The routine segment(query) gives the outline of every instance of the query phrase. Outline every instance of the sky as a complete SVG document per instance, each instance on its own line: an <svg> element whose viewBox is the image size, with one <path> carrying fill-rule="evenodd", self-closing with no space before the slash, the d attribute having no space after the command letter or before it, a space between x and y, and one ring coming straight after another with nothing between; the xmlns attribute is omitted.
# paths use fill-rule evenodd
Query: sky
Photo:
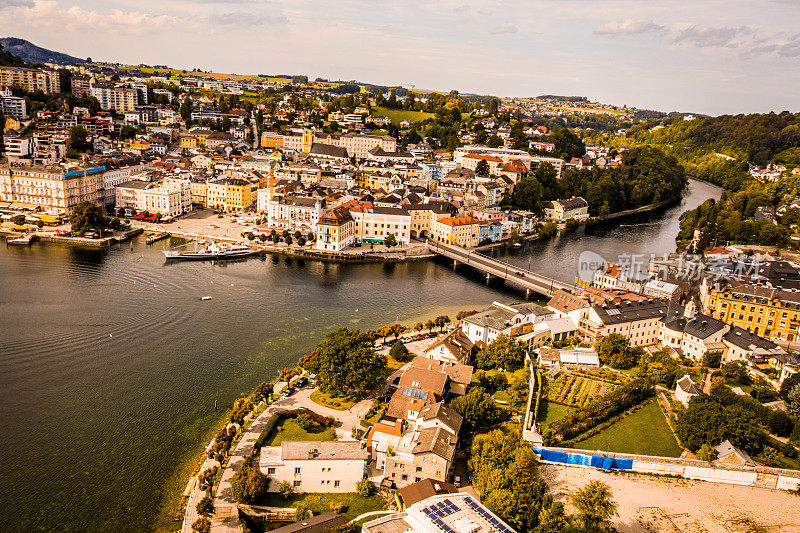
<svg viewBox="0 0 800 533"><path fill-rule="evenodd" d="M82 57L134 64L156 64L242 74L297 74L386 85L414 85L419 89L468 92L501 96L578 95L606 103L667 111L695 112L712 115L778 111L800 112L800 0L473 0L43 0L0 0L0 34L26 39L40 46Z"/></svg>

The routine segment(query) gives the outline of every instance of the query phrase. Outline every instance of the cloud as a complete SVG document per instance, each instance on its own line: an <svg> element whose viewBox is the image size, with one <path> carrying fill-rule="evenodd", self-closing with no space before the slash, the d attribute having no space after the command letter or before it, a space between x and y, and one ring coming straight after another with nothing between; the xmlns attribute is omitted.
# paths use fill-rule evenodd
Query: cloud
<svg viewBox="0 0 800 533"><path fill-rule="evenodd" d="M101 13L76 6L63 8L55 1L35 0L31 3L20 5L7 5L0 8L0 27L5 23L23 28L51 29L55 31L91 31L114 32L132 34L141 34L154 33L187 22L178 17L167 15L155 15L134 11L125 11L114 9L107 13Z"/></svg>
<svg viewBox="0 0 800 533"><path fill-rule="evenodd" d="M742 26L738 27L710 27L692 26L679 32L673 41L676 43L687 43L699 48L714 47L737 47L743 44L740 39L744 37L747 38L755 33L753 29Z"/></svg>
<svg viewBox="0 0 800 533"><path fill-rule="evenodd" d="M276 26L285 24L288 21L284 15L258 15L253 13L242 11L235 11L209 16L209 22L213 24L244 26Z"/></svg>
<svg viewBox="0 0 800 533"><path fill-rule="evenodd" d="M32 6L35 2L32 0L0 0L0 10L1 10L7 7L16 6Z"/></svg>
<svg viewBox="0 0 800 533"><path fill-rule="evenodd" d="M664 27L655 23L651 20L639 19L627 19L623 21L612 21L600 26L592 32L596 35L608 35L608 36L641 34L651 32L661 32L666 31Z"/></svg>
<svg viewBox="0 0 800 533"><path fill-rule="evenodd" d="M518 28L515 24L508 23L502 24L497 26L491 30L491 33L496 35L503 34L514 34L519 32Z"/></svg>

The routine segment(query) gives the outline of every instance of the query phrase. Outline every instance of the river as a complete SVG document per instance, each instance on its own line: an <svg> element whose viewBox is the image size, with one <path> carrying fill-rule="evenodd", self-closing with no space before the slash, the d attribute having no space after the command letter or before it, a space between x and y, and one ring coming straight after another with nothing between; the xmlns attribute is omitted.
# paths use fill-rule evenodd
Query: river
<svg viewBox="0 0 800 533"><path fill-rule="evenodd" d="M149 531L179 524L158 518L165 498L180 492L187 480L187 459L196 455L223 412L237 397L310 351L326 332L341 326L367 329L388 323L488 306L493 300L518 301L525 295L501 285L483 283L481 276L462 266L455 273L445 260L393 264L341 264L272 257L226 263L165 263L161 251L172 243L166 240L148 247L139 239L101 251L38 242L28 248L0 246L0 483L0 531ZM692 180L681 205L656 214L642 215L584 234L583 230L509 251L492 252L514 262L571 283L581 251L593 250L608 258L620 254L672 251L680 213L721 192L718 187Z"/></svg>

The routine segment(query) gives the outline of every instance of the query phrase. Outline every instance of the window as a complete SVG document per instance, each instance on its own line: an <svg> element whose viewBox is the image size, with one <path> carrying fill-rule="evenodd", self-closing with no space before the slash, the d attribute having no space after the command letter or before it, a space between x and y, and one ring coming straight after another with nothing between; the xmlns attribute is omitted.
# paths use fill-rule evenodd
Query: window
<svg viewBox="0 0 800 533"><path fill-rule="evenodd" d="M268 468L267 474L270 475L275 474L276 472L276 468L274 467L268 467Z"/></svg>
<svg viewBox="0 0 800 533"><path fill-rule="evenodd" d="M299 480L295 480L293 484L293 485L295 488L299 488L301 484L301 481Z"/></svg>
<svg viewBox="0 0 800 533"><path fill-rule="evenodd" d="M334 487L339 487L340 485L340 480L335 480L334 483Z"/></svg>
<svg viewBox="0 0 800 533"><path fill-rule="evenodd" d="M301 468L299 467L295 467L294 472L296 475L301 473Z"/></svg>

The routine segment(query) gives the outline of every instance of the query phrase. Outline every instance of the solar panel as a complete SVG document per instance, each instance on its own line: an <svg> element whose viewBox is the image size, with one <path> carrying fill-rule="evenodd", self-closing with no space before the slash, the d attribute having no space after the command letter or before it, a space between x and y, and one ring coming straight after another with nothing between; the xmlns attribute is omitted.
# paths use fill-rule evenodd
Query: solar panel
<svg viewBox="0 0 800 533"><path fill-rule="evenodd" d="M428 394L426 391L419 389L411 387L404 386L403 389L402 395L408 397L415 399L423 399L427 398Z"/></svg>

